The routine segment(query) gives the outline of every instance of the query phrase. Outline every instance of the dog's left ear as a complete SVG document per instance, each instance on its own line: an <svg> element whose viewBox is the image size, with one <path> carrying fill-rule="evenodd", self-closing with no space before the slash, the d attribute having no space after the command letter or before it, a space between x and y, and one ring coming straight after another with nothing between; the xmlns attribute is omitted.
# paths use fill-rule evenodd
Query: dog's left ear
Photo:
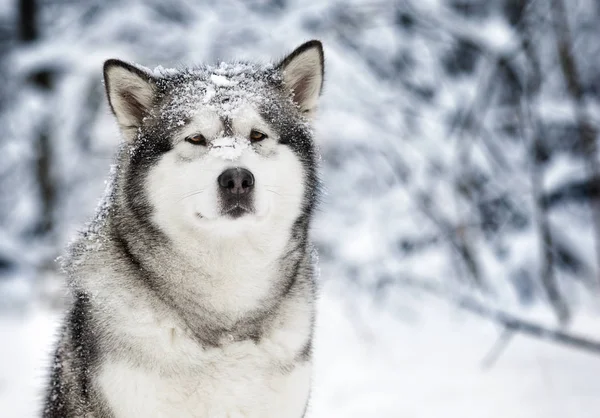
<svg viewBox="0 0 600 418"><path fill-rule="evenodd" d="M138 67L116 59L109 59L104 64L104 76L106 92L111 109L115 115L124 137L128 141L134 140L145 116L150 114L157 93L156 82L153 76L146 71Z"/></svg>
<svg viewBox="0 0 600 418"><path fill-rule="evenodd" d="M282 60L278 67L282 72L285 85L292 92L294 102L298 105L301 111L309 116L311 116L317 106L318 100L322 90L324 75L324 57L322 43L316 39L303 44Z"/></svg>

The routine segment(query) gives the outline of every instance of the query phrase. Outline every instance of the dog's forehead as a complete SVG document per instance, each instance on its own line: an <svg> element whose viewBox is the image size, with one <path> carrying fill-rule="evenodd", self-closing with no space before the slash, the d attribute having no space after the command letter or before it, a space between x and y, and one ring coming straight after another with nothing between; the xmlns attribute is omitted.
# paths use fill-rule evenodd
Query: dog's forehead
<svg viewBox="0 0 600 418"><path fill-rule="evenodd" d="M251 107L259 108L269 100L273 99L274 87L281 83L280 73L274 70L272 66L261 66L245 63L222 63L217 66L208 66L201 68L184 70L161 79L161 87L164 93L164 97L160 113L163 120L179 125L197 115L199 111L212 111L222 118L229 118L239 113L241 109Z"/></svg>

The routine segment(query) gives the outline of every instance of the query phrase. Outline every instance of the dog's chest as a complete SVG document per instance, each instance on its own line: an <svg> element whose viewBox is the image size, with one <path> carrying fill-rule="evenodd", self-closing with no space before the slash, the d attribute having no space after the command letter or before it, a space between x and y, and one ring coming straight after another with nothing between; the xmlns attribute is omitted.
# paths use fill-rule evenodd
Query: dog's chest
<svg viewBox="0 0 600 418"><path fill-rule="evenodd" d="M135 351L140 353L139 359L129 358L106 360L100 369L97 382L103 399L117 418L141 417L216 418L252 417L261 418L300 418L305 409L310 387L310 362L301 359L300 353L310 337L311 320L310 307L300 302L283 306L276 326L258 342L250 340L226 342L219 348L202 348L169 321L135 321L135 326L126 326L121 329L131 338Z"/></svg>
<svg viewBox="0 0 600 418"><path fill-rule="evenodd" d="M211 418L237 418L245 417L268 418L301 418L305 408L309 393L310 369L307 363L297 365L293 370L283 373L250 361L244 362L242 358L230 359L222 358L217 368L213 366L183 374L166 375L156 371L149 371L122 363L109 363L104 366L99 381L103 394L116 418L144 417Z"/></svg>

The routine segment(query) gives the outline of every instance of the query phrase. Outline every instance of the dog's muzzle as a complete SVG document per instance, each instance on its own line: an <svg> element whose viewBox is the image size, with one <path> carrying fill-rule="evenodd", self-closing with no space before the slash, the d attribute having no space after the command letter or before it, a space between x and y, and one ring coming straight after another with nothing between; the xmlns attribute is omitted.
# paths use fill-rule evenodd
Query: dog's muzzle
<svg viewBox="0 0 600 418"><path fill-rule="evenodd" d="M222 209L222 214L234 218L238 218L247 213L253 212L253 193L255 181L253 174L249 170L239 167L226 169L217 179Z"/></svg>

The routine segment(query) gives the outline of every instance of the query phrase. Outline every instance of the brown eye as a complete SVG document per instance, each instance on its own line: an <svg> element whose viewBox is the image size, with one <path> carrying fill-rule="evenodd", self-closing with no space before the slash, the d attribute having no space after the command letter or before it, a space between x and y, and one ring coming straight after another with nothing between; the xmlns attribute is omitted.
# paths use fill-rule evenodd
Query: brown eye
<svg viewBox="0 0 600 418"><path fill-rule="evenodd" d="M190 143L194 145L201 145L206 146L207 144L206 138L203 135L199 134L188 136L185 140Z"/></svg>
<svg viewBox="0 0 600 418"><path fill-rule="evenodd" d="M267 138L267 135L263 133L256 130L252 130L250 134L250 140L253 142L258 142L263 140Z"/></svg>

